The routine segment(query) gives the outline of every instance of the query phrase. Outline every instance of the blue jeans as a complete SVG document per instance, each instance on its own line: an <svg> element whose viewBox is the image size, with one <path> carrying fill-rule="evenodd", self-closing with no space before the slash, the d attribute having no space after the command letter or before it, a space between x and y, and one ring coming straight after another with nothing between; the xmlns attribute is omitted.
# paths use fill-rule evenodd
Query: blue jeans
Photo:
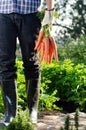
<svg viewBox="0 0 86 130"><path fill-rule="evenodd" d="M0 14L0 81L15 79L17 78L16 72L17 70L15 63L16 55L16 41L17 37L18 37L21 49L22 58L23 62L23 65L25 77L27 79L38 79L40 74L40 65L38 60L37 53L35 50L34 52L35 42L39 33L40 27L41 27L41 23L37 15L37 13L23 15L19 14L11 13L13 14Z"/></svg>

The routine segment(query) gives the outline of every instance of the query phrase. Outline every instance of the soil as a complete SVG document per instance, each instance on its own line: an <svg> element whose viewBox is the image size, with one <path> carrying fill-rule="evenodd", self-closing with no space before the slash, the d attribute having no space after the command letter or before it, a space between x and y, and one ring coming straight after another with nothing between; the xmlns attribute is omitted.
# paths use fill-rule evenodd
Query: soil
<svg viewBox="0 0 86 130"><path fill-rule="evenodd" d="M72 128L74 128L72 130L76 129L75 128L75 118L74 120L75 116L75 112L69 113L68 113L65 111L41 111L40 113L39 111L38 118L38 122L35 126L35 129L33 130L60 130L62 126L63 128L64 126L65 120L68 115L69 115L70 119L70 123ZM78 124L79 122L78 130L86 130L86 113L82 112L79 112L79 117L78 117L79 119Z"/></svg>

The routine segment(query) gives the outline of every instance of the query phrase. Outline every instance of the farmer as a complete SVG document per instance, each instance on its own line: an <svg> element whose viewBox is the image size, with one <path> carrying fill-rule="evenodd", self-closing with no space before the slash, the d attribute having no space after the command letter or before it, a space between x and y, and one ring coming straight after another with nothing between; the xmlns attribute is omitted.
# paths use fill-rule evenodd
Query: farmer
<svg viewBox="0 0 86 130"><path fill-rule="evenodd" d="M16 38L20 39L19 40L21 51L23 64L25 79L26 83L27 97L27 102L30 115L30 117L33 123L37 123L38 100L39 95L40 81L40 66L37 55L36 51L34 51L35 43L40 30L41 26L42 25L43 26L51 23L53 15L52 12L54 7L53 0L46 0L46 8L45 15L43 19L42 24L40 20L37 15L38 8L41 4L41 0L0 0L0 80L2 91L3 99L4 103L5 113L4 119L0 122L0 127L7 126L13 119L16 116L17 112L17 95L16 91L17 87L16 81L17 77L16 73L17 69L15 65L16 53L15 55L16 49Z"/></svg>

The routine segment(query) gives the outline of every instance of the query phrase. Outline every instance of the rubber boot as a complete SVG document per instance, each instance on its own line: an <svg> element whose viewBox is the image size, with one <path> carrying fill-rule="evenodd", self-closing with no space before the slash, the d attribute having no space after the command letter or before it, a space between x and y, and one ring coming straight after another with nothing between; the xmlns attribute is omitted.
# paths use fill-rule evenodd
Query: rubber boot
<svg viewBox="0 0 86 130"><path fill-rule="evenodd" d="M27 102L29 110L30 117L32 121L33 124L36 124L37 122L38 106L39 96L39 90L40 80L36 79L37 80L33 79L35 80L27 80L26 82L27 96Z"/></svg>
<svg viewBox="0 0 86 130"><path fill-rule="evenodd" d="M9 81L3 81L1 82L2 90L3 99L5 111L5 115L3 120L2 121L1 123L0 121L0 127L6 126L9 125L9 124L13 119L16 115L17 109L17 98L16 89L16 85L15 81L11 81L13 80Z"/></svg>

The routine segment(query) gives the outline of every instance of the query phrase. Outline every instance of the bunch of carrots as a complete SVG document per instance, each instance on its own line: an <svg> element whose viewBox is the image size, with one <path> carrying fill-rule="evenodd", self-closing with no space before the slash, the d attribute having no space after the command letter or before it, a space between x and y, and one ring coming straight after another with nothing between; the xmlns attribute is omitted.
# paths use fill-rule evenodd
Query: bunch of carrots
<svg viewBox="0 0 86 130"><path fill-rule="evenodd" d="M50 64L51 63L53 58L57 61L58 61L57 46L55 40L50 34L49 26L44 26L41 30L38 37L34 50L38 52L39 54L40 52L40 63L43 63L41 62L45 60L47 64Z"/></svg>

